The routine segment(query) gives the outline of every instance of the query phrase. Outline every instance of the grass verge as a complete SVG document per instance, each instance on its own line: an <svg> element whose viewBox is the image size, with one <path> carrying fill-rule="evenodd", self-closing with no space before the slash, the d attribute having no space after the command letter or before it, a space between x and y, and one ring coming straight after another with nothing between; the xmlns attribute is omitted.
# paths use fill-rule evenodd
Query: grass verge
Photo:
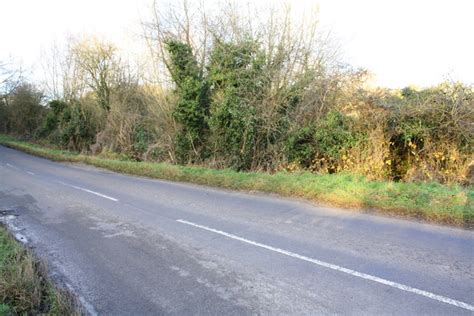
<svg viewBox="0 0 474 316"><path fill-rule="evenodd" d="M76 306L77 306L75 298L68 292L54 287L47 276L47 274L44 264L36 260L32 254L13 238L3 226L0 226L0 315L81 315Z"/></svg>
<svg viewBox="0 0 474 316"><path fill-rule="evenodd" d="M0 135L0 144L35 155L57 161L78 162L84 163L118 172L154 178L192 183L238 190L276 193L282 196L302 198L339 207L359 209L403 217L415 218L431 222L474 228L474 189L470 187L463 187L456 185L449 186L436 183L409 183L385 181L371 181L362 176L350 174L326 174L322 175L305 172L292 173L282 172L273 174L249 172L237 172L230 170L217 170L193 166L182 166L165 163L141 162L103 158L98 156L83 155L62 150L53 149L22 141L17 140L9 136Z"/></svg>

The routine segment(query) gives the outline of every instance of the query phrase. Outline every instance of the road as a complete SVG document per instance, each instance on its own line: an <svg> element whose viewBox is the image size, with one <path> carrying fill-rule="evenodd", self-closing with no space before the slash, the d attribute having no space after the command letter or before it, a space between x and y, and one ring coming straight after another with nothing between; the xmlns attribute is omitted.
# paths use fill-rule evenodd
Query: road
<svg viewBox="0 0 474 316"><path fill-rule="evenodd" d="M77 292L90 313L104 315L234 315L263 314L280 315L333 314L474 315L474 231L427 224L320 206L301 201L260 194L243 193L118 174L84 165L56 163L0 146L0 208L13 231L47 261L53 277Z"/></svg>

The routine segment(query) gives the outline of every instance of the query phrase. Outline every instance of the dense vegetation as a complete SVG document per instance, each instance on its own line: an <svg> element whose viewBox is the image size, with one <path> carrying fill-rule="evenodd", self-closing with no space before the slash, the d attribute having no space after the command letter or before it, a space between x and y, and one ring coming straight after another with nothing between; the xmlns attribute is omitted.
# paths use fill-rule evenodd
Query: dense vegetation
<svg viewBox="0 0 474 316"><path fill-rule="evenodd" d="M2 225L0 225L0 315L79 315L83 314L79 308L74 296L66 290L56 288L47 275L44 264L35 259L31 252L27 250L12 237Z"/></svg>
<svg viewBox="0 0 474 316"><path fill-rule="evenodd" d="M62 70L51 75L43 91L24 80L4 90L0 102L0 132L55 145L60 148L112 157L200 166L241 171L265 171L270 172L304 170L322 174L351 173L365 176L370 179L385 179L399 181L423 181L465 185L473 185L474 92L472 87L455 82L444 82L435 87L420 89L410 87L398 91L372 87L366 83L371 78L366 70L354 69L340 62L313 18L292 22L290 11L280 14L273 11L256 19L241 14L237 6L225 7L212 17L185 5L183 9L166 15L155 8L154 19L142 26L150 48L152 65L144 71L126 63L113 44L96 38L84 38L72 41L61 58L55 58Z"/></svg>

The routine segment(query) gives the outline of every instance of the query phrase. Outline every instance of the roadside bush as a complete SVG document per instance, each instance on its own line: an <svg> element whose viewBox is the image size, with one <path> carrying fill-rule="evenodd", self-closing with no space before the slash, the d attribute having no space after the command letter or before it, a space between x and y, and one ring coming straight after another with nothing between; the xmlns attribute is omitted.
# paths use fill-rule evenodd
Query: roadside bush
<svg viewBox="0 0 474 316"><path fill-rule="evenodd" d="M90 146L94 141L97 130L96 126L92 125L93 119L93 113L79 104L75 104L66 108L65 108L61 116L58 127L61 146L76 151L88 151Z"/></svg>
<svg viewBox="0 0 474 316"><path fill-rule="evenodd" d="M385 132L383 122L382 123L370 130L371 129L366 130L366 136L360 138L356 146L354 146L344 155L340 158L340 170L348 171L354 173L363 175L370 179L375 179L379 180L386 179L391 179L391 166L392 162L390 159L390 143Z"/></svg>
<svg viewBox="0 0 474 316"><path fill-rule="evenodd" d="M348 117L339 112L331 111L319 122L316 128L314 136L315 142L317 146L317 156L326 158L332 161L336 161L346 152L357 144L358 136L356 132L352 128L353 123L350 117Z"/></svg>
<svg viewBox="0 0 474 316"><path fill-rule="evenodd" d="M266 91L264 72L265 59L258 47L258 43L251 40L246 40L238 43L225 43L218 41L212 51L208 67L211 90L211 108L209 122L211 133L210 145L214 161L220 161L222 167L228 167L238 170L249 170L252 164L258 133L265 132L260 128L261 123L257 111L258 103L262 103L262 97Z"/></svg>
<svg viewBox="0 0 474 316"><path fill-rule="evenodd" d="M316 154L316 145L314 137L315 130L314 126L308 126L297 130L297 131L289 135L286 147L289 162L296 163L305 168L309 168L313 162L315 158Z"/></svg>
<svg viewBox="0 0 474 316"><path fill-rule="evenodd" d="M134 156L133 147L135 140L135 130L137 125L139 125L145 112L143 102L138 95L139 92L133 87L126 87L121 90L111 95L110 105L110 109L106 116L104 126L97 135L94 146L99 147L94 151L99 152L103 150L121 153L131 158Z"/></svg>
<svg viewBox="0 0 474 316"><path fill-rule="evenodd" d="M5 103L4 99L0 97L0 132L4 133L8 133L9 132L8 127L9 123L8 125L9 115L8 108Z"/></svg>
<svg viewBox="0 0 474 316"><path fill-rule="evenodd" d="M473 162L474 136L474 94L472 88L456 83L444 83L436 87L419 91L407 88L402 90L399 104L391 110L388 120L388 126L390 137L390 146L392 165L392 177L397 180L434 180L445 183L461 183L465 181L468 172L469 164Z"/></svg>
<svg viewBox="0 0 474 316"><path fill-rule="evenodd" d="M298 163L302 168L310 168L315 171L325 171L331 173L344 169L344 164L347 163L347 155L350 150L358 144L362 137L354 128L354 122L351 118L339 112L333 110L328 113L312 126L304 127L298 130L288 138L287 148L289 161Z"/></svg>
<svg viewBox="0 0 474 316"><path fill-rule="evenodd" d="M37 90L32 84L24 83L15 88L15 89L6 99L7 101L4 108L4 118L7 122L1 125L6 126L6 130L10 133L27 138L33 137L42 123L46 111L42 103L43 96L41 91Z"/></svg>
<svg viewBox="0 0 474 316"><path fill-rule="evenodd" d="M46 137L50 136L53 132L57 131L60 120L64 110L68 107L67 103L61 100L53 100L48 103L47 111L48 111L46 115L39 133L39 137Z"/></svg>

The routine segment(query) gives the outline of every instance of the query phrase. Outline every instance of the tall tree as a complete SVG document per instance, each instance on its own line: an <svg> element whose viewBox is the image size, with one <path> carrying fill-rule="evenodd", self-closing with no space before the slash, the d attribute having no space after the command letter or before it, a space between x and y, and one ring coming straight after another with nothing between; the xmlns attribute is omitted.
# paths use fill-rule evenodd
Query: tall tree
<svg viewBox="0 0 474 316"><path fill-rule="evenodd" d="M111 92L118 83L120 75L120 61L117 55L117 48L112 44L94 37L89 37L81 40L74 44L71 49L71 57L85 83L95 94L98 100L99 105L106 111L110 111L110 100Z"/></svg>

